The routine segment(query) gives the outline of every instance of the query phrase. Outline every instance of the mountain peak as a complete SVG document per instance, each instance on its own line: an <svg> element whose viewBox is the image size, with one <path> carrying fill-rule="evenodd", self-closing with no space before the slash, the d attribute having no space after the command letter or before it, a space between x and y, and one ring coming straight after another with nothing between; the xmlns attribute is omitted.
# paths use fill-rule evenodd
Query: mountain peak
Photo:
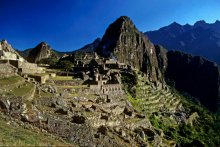
<svg viewBox="0 0 220 147"><path fill-rule="evenodd" d="M115 27L119 28L125 26L123 25L134 27L134 24L131 19L127 16L122 16L117 19L111 24L110 25L108 29Z"/></svg>
<svg viewBox="0 0 220 147"><path fill-rule="evenodd" d="M180 24L174 21L174 22L169 25L171 26L182 26Z"/></svg>
<svg viewBox="0 0 220 147"><path fill-rule="evenodd" d="M43 41L39 44L42 45L47 45L47 43Z"/></svg>
<svg viewBox="0 0 220 147"><path fill-rule="evenodd" d="M131 21L131 19L127 16L123 16L119 17L116 21L120 21L123 22L127 21Z"/></svg>
<svg viewBox="0 0 220 147"><path fill-rule="evenodd" d="M182 27L179 23L175 22L174 22L169 25L165 27L158 29L161 30L163 31L164 30L174 30L178 29Z"/></svg>
<svg viewBox="0 0 220 147"><path fill-rule="evenodd" d="M161 72L159 71L156 53L154 46L148 39L148 38L144 36L144 34L139 31L138 30L130 18L125 16L122 16L115 21L111 24L110 24L105 33L96 51L98 54L102 56L116 59L119 63L124 63L132 67L133 68L141 70L149 75L149 79L153 81L157 81L158 79L162 80L160 78ZM146 67L149 63L151 66L151 68Z"/></svg>
<svg viewBox="0 0 220 147"><path fill-rule="evenodd" d="M31 49L27 58L29 62L31 62L36 63L42 59L52 57L56 57L56 56L50 46L45 42L42 42L38 44L35 48Z"/></svg>
<svg viewBox="0 0 220 147"><path fill-rule="evenodd" d="M214 24L220 24L220 21L218 20L216 20Z"/></svg>
<svg viewBox="0 0 220 147"><path fill-rule="evenodd" d="M102 39L98 49L97 50L98 53L100 53L105 56L110 56L111 53L116 46L117 42L122 39L121 35L125 33L130 34L133 32L133 35L136 35L134 34L139 32L138 31L133 23L129 17L125 16L122 16L117 19L111 24L110 24L105 33Z"/></svg>
<svg viewBox="0 0 220 147"><path fill-rule="evenodd" d="M207 24L204 20L199 20L201 21L196 21L198 22L194 23L194 26L201 26L201 27Z"/></svg>

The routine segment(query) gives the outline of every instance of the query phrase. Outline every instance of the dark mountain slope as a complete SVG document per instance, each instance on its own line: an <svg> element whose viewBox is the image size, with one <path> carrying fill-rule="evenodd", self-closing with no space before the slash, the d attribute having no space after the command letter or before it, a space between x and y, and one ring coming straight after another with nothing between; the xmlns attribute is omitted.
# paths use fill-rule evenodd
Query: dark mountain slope
<svg viewBox="0 0 220 147"><path fill-rule="evenodd" d="M210 110L214 112L218 111L220 107L220 69L218 65L203 58L198 56L194 56L176 51L169 51L167 54L167 59L168 59L166 72L165 74L167 83L171 84L178 90L188 93L194 97L198 98L200 102Z"/></svg>
<svg viewBox="0 0 220 147"><path fill-rule="evenodd" d="M95 49L97 48L99 44L101 39L99 38L97 38L97 39L92 42L93 43L88 44L81 48L72 52L75 54L81 54L90 53L94 53Z"/></svg>
<svg viewBox="0 0 220 147"><path fill-rule="evenodd" d="M124 16L123 16L119 18L108 27L96 51L100 55L106 57L110 57L118 60L119 62L128 64L137 69L144 71L148 76L150 80L155 81L162 81L162 76L158 65L156 53L154 46L145 35L138 31L134 24L133 23L128 17Z"/></svg>

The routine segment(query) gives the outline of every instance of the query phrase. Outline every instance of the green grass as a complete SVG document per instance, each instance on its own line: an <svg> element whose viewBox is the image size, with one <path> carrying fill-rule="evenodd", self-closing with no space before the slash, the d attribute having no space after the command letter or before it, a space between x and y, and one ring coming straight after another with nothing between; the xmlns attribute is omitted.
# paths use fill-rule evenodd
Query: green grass
<svg viewBox="0 0 220 147"><path fill-rule="evenodd" d="M12 93L16 96L23 96L27 94L33 90L34 89L34 85L31 83L27 83L22 85L20 86L22 87L18 88L17 87L12 90Z"/></svg>
<svg viewBox="0 0 220 147"><path fill-rule="evenodd" d="M0 121L0 146L70 146L70 145L66 143L55 139L44 135L45 134L39 133L38 133L24 129L20 127L16 127L16 128L9 125L4 121L1 118Z"/></svg>
<svg viewBox="0 0 220 147"><path fill-rule="evenodd" d="M19 82L19 81L24 80L19 76L13 76L11 77L0 79L0 85L3 86L8 85L12 85Z"/></svg>
<svg viewBox="0 0 220 147"><path fill-rule="evenodd" d="M80 85L70 86L67 85L63 86L58 86L56 87L63 88L68 88L72 89L83 88L87 88L89 86L85 85Z"/></svg>
<svg viewBox="0 0 220 147"><path fill-rule="evenodd" d="M143 107L141 100L142 99L137 99L132 97L131 95L128 95L128 101L131 103L135 110L139 111L140 113L142 111Z"/></svg>
<svg viewBox="0 0 220 147"><path fill-rule="evenodd" d="M48 92L40 91L40 96L49 98L54 96L54 94Z"/></svg>
<svg viewBox="0 0 220 147"><path fill-rule="evenodd" d="M71 76L55 76L57 77L53 78L53 80L57 81L61 80L59 81L66 81L73 80L73 77Z"/></svg>
<svg viewBox="0 0 220 147"><path fill-rule="evenodd" d="M193 123L193 127L186 123L183 123L179 125L175 124L175 122L173 119L164 116L161 118L154 116L150 116L149 119L151 123L155 128L163 130L165 136L174 140L181 145L186 146L203 146L212 147L219 146L220 144L220 117L217 115L213 114L205 108L191 101L185 96L178 92L173 90L174 95L178 95L181 100L181 102L186 110L190 114L197 112L199 116Z"/></svg>

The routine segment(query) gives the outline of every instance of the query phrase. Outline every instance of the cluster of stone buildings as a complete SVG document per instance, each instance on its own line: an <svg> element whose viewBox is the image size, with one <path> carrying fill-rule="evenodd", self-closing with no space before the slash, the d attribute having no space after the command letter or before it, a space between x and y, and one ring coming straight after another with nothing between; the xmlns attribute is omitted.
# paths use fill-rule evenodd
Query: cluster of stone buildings
<svg viewBox="0 0 220 147"><path fill-rule="evenodd" d="M100 58L95 54L93 55L86 55L82 58L78 59L75 59L74 72L83 72L83 76L84 75L90 78L87 79L90 89L96 93L107 94L114 94L116 95L123 94L123 92L121 80L121 76L120 72L129 68L128 66L123 63L118 62L116 59L112 59L108 58L109 59L104 58Z"/></svg>
<svg viewBox="0 0 220 147"><path fill-rule="evenodd" d="M39 76L35 75L34 77L34 74L40 74L45 73L45 72L44 68L40 67L36 64L27 62L27 61L16 52L17 51L13 49L10 44L8 44L6 40L2 40L0 43L0 77L7 77L15 75L21 75L28 80L32 78L34 80L40 83L45 83L46 80L50 78L49 77L45 75L46 76ZM32 76L32 77L29 76L33 75Z"/></svg>
<svg viewBox="0 0 220 147"><path fill-rule="evenodd" d="M95 53L92 55L87 54L82 58L75 59L74 72L77 73L84 73L82 74L88 78L83 79L89 83L90 89L96 93L107 94L121 94L123 93L120 75L120 71L130 68L128 66L113 59L99 58ZM40 83L45 83L47 79L55 75L44 75L45 71L44 68L40 67L36 64L28 62L22 57L8 44L6 40L0 41L0 76L5 77L19 74L25 78L29 79L34 80Z"/></svg>

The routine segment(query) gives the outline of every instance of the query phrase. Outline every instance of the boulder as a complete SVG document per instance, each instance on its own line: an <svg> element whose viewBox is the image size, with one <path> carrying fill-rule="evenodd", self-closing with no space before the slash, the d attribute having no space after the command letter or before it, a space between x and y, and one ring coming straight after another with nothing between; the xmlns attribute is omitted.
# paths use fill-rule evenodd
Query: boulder
<svg viewBox="0 0 220 147"><path fill-rule="evenodd" d="M86 120L84 116L79 115L75 115L72 117L72 121L70 122L77 124L84 124Z"/></svg>

